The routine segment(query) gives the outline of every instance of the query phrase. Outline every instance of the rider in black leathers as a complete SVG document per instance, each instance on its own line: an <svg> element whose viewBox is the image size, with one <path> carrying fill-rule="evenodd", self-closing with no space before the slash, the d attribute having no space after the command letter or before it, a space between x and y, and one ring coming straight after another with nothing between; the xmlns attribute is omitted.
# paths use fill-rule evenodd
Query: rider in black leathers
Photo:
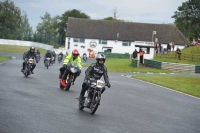
<svg viewBox="0 0 200 133"><path fill-rule="evenodd" d="M50 50L47 50L46 54L44 56L44 64L46 60L46 58L52 58L52 54ZM51 64L51 59L50 62Z"/></svg>
<svg viewBox="0 0 200 133"><path fill-rule="evenodd" d="M36 53L37 54L39 55L39 59L40 57L41 59L40 52L38 49Z"/></svg>
<svg viewBox="0 0 200 133"><path fill-rule="evenodd" d="M61 57L61 61L63 58L63 53L61 51L58 56L58 58L60 54Z"/></svg>
<svg viewBox="0 0 200 133"><path fill-rule="evenodd" d="M36 59L35 47L31 46L30 49L30 50L25 53L24 54L24 61L22 66L23 68L22 67L21 71L22 73L25 69L25 64L26 64L28 59L31 58L35 59L34 58ZM32 74L34 74L33 71L36 66L36 64L35 63L31 64L33 65L31 71Z"/></svg>
<svg viewBox="0 0 200 133"><path fill-rule="evenodd" d="M85 77L84 81L82 85L82 89L80 95L78 99L81 100L83 100L84 96L85 93L89 86L89 82L88 82L91 78L97 80L101 78L103 75L104 77L104 79L107 87L108 85L109 89L111 86L109 82L109 79L107 73L107 69L105 65L104 67L104 65L106 58L104 54L98 54L96 58L97 62L96 63L92 63L85 72ZM105 89L101 91L103 92L101 93L103 93Z"/></svg>

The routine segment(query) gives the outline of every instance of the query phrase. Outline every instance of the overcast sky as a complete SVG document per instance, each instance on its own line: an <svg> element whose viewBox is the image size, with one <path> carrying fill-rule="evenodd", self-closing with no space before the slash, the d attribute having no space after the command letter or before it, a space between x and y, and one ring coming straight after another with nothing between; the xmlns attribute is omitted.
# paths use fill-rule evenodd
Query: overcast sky
<svg viewBox="0 0 200 133"><path fill-rule="evenodd" d="M134 22L151 23L156 23L160 24L165 23L173 23L174 21L175 20L170 17L174 15L174 13L178 7L182 5L182 3L187 1L189 0L12 0L17 7L26 12L28 16L29 22L33 30L35 31L36 29L37 24L41 22L41 16L44 16L45 12L46 12L50 13L51 17L55 17L57 15L61 16L64 12L73 9L81 10L81 12L85 13L91 17L91 19L101 19L110 16L114 17L113 16L113 10L116 8L118 12L117 15L118 19L121 19Z"/></svg>

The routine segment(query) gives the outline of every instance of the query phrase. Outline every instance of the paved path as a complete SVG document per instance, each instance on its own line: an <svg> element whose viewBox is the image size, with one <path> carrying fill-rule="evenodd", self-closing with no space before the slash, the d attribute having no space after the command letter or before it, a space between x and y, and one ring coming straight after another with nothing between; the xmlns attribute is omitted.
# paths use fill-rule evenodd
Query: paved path
<svg viewBox="0 0 200 133"><path fill-rule="evenodd" d="M120 73L109 73L110 80L112 87L107 89L102 96L101 104L95 115L90 115L88 110L80 111L78 108L78 102L75 98L79 96L84 75L85 67L81 74L77 79L74 86L68 92L59 89L58 69L62 65L57 63L48 69L45 68L42 62L39 62L34 70L35 74L25 78L20 71L23 60L18 57L14 60L8 61L0 65L0 133L87 133L91 132L98 133L200 133L200 100L192 97L143 82L133 79L122 77Z"/></svg>

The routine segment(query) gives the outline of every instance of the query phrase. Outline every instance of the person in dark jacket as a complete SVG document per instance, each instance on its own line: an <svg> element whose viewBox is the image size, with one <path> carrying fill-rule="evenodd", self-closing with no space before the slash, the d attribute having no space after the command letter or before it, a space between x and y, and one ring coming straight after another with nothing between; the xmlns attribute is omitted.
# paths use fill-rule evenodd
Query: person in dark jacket
<svg viewBox="0 0 200 133"><path fill-rule="evenodd" d="M103 75L104 77L104 79L107 87L108 85L109 89L111 86L109 82L109 79L107 73L107 69L105 65L104 67L104 65L106 58L104 54L98 54L96 58L97 62L96 63L92 63L87 69L85 72L85 77L84 81L82 85L82 89L80 95L78 99L81 100L83 100L84 96L85 93L89 86L89 81L91 78L97 80L101 78ZM102 89L102 93L106 90L104 89L103 91Z"/></svg>
<svg viewBox="0 0 200 133"><path fill-rule="evenodd" d="M29 51L25 52L23 57L24 59L23 66L22 64L23 69L22 67L21 72L24 72L25 68L25 64L27 63L28 59L33 58L31 59L36 59L35 47L31 46ZM36 66L36 64L35 63L31 64L33 65L31 71L32 74L34 74L33 71Z"/></svg>
<svg viewBox="0 0 200 133"><path fill-rule="evenodd" d="M47 50L46 54L44 56L44 64L47 59L45 58L52 58L52 55L50 50ZM51 59L50 62L51 64Z"/></svg>
<svg viewBox="0 0 200 133"><path fill-rule="evenodd" d="M135 50L132 55L132 58L136 59L139 52L135 49Z"/></svg>

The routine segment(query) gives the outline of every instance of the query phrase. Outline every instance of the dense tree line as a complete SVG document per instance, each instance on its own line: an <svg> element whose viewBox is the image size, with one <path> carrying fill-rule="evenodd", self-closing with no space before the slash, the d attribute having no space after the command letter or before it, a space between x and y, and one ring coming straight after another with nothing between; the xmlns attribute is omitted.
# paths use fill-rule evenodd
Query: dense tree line
<svg viewBox="0 0 200 133"><path fill-rule="evenodd" d="M19 9L19 8L14 5L14 3L8 0L3 1L5 2L0 2L0 38L7 39L12 39L25 40L29 40L32 33L32 29L28 21L27 14Z"/></svg>
<svg viewBox="0 0 200 133"><path fill-rule="evenodd" d="M178 7L178 11L174 12L174 15L171 17L175 19L175 23L176 25L183 34L191 41L194 39L200 38L200 1L198 0L190 0L185 2L180 6Z"/></svg>

